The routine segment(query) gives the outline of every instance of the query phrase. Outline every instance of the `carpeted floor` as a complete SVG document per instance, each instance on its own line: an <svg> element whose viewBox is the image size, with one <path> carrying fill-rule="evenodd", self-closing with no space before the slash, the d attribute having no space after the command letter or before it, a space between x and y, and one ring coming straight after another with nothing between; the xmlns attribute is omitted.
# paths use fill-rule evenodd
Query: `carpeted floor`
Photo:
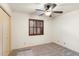
<svg viewBox="0 0 79 59"><path fill-rule="evenodd" d="M54 43L50 43L48 44L40 45L27 48L19 49L13 51L10 55L13 56L79 56L79 53L76 52L69 49L63 47Z"/></svg>

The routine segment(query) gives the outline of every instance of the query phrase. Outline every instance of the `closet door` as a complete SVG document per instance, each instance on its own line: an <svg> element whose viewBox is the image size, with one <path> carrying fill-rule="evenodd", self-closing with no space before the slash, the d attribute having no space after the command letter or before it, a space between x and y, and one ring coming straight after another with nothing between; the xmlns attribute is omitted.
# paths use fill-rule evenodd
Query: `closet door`
<svg viewBox="0 0 79 59"><path fill-rule="evenodd" d="M3 20L2 15L2 10L0 8L0 56L1 56L3 52L1 51L3 51L2 48L3 48L2 45L2 38L3 40L2 35L3 31L2 30L2 18Z"/></svg>
<svg viewBox="0 0 79 59"><path fill-rule="evenodd" d="M9 30L10 32L9 27L9 17L4 11L3 13L3 55L8 55L10 50L9 51L10 46L9 48L10 45L9 42L10 44L9 40L10 42L9 37Z"/></svg>
<svg viewBox="0 0 79 59"><path fill-rule="evenodd" d="M2 54L4 55L8 55L10 51L10 29L9 25L10 25L9 21L10 19L8 15L1 9L0 10L0 11L2 15L1 16L2 20L1 18L2 22Z"/></svg>

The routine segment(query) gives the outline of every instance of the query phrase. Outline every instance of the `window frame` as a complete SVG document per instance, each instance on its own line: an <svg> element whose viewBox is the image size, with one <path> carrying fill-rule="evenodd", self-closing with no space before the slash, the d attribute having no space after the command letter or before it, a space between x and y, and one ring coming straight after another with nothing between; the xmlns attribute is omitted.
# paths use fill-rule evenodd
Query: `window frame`
<svg viewBox="0 0 79 59"><path fill-rule="evenodd" d="M44 21L43 20L38 20L38 19L29 19L29 36L34 36L34 35L44 35ZM33 28L33 33L32 34L30 34L30 28ZM32 21L33 22L33 27L30 26L30 21ZM39 28L40 29L40 33L37 32L37 29ZM34 21L36 25L36 27L34 26ZM35 34L35 30L34 29L36 28L36 34ZM40 24L41 23L41 25L38 25L38 22ZM39 26L39 27L38 27Z"/></svg>

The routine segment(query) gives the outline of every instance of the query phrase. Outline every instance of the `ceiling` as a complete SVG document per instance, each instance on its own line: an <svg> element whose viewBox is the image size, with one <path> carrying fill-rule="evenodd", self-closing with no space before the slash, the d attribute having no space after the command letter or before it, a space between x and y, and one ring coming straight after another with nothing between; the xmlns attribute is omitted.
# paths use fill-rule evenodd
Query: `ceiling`
<svg viewBox="0 0 79 59"><path fill-rule="evenodd" d="M43 9L43 5L46 3L9 3L10 7L12 10L13 11L17 11L27 13L34 13L35 11L35 9ZM79 9L79 3L57 3L57 6L52 10L58 10L59 11L60 10L64 12L64 13L71 12L71 11Z"/></svg>

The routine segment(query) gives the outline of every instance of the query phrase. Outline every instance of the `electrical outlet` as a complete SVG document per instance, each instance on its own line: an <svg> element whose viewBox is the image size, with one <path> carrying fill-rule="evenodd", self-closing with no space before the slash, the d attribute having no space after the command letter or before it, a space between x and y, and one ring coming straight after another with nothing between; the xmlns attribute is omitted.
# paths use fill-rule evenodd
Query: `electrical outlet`
<svg viewBox="0 0 79 59"><path fill-rule="evenodd" d="M56 41L59 42L59 40Z"/></svg>
<svg viewBox="0 0 79 59"><path fill-rule="evenodd" d="M24 42L24 45L26 45L26 42Z"/></svg>
<svg viewBox="0 0 79 59"><path fill-rule="evenodd" d="M64 46L66 44L64 41Z"/></svg>

